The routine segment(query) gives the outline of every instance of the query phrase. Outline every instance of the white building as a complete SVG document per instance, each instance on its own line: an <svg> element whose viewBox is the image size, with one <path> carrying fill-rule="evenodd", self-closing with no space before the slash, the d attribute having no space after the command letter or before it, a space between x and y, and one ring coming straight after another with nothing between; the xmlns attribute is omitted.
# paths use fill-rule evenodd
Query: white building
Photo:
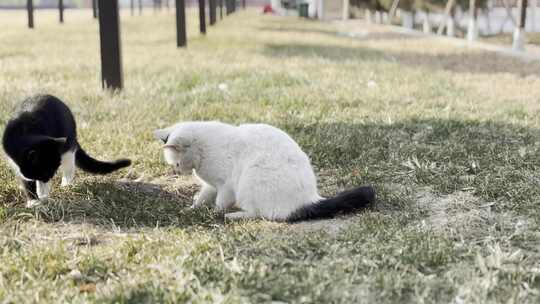
<svg viewBox="0 0 540 304"><path fill-rule="evenodd" d="M284 2L288 4L293 3L297 5L301 3L308 3L308 16L311 18L317 18L323 20L331 20L344 18L343 17L344 14L348 15L348 0L270 0L272 8L280 15L289 15L292 13L283 6Z"/></svg>
<svg viewBox="0 0 540 304"><path fill-rule="evenodd" d="M316 15L319 19L326 20L332 20L344 18L343 17L345 9L348 16L348 0L310 0L313 4Z"/></svg>

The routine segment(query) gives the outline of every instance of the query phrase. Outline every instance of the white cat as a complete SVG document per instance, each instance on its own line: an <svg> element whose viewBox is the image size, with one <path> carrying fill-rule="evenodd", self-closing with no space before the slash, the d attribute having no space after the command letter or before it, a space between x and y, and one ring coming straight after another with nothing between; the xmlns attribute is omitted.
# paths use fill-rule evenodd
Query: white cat
<svg viewBox="0 0 540 304"><path fill-rule="evenodd" d="M286 221L295 221L318 218L328 218L341 211L354 211L375 200L374 188L370 187L361 187L341 194L334 198L328 199L322 198L317 191L316 178L308 157L293 139L284 132L272 126L261 124L245 124L238 127L218 122L184 122L165 129L155 131L154 136L164 142L164 154L166 162L173 167L177 173L186 174L195 173L202 183L202 188L195 200L193 207L197 207L205 203L215 203L217 210L224 211L236 204L242 211L225 214L226 218L233 219L262 217L269 220Z"/></svg>

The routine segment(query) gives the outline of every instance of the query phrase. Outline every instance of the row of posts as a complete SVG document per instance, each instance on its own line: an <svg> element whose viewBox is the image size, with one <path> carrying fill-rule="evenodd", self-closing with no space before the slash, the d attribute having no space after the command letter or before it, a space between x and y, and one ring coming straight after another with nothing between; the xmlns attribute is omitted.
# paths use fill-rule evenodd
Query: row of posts
<svg viewBox="0 0 540 304"><path fill-rule="evenodd" d="M118 0L92 0L93 18L99 18L100 39L102 70L102 87L115 90L122 89L123 85L119 16L119 9ZM223 7L225 4L225 11L228 16L236 11L236 0L198 0L200 34L206 34L206 1L208 1L209 7L209 25L215 25L217 21L217 9L219 3L219 11L220 19L223 19ZM176 17L177 47L187 47L185 0L175 0L176 8ZM28 28L34 28L34 9L33 0L27 0L28 22ZM58 4L59 10L59 19L60 23L64 23L64 0L59 0ZM154 9L160 9L162 4L162 0L154 0ZM130 0L130 4L131 14L134 15L134 0ZM142 0L138 0L139 15L142 13ZM246 0L242 0L242 7L246 9ZM167 0L165 5L169 8L169 1Z"/></svg>
<svg viewBox="0 0 540 304"><path fill-rule="evenodd" d="M515 23L516 26L514 32L512 49L516 51L524 51L524 46L525 26L527 15L527 7L530 0L517 0L518 10L518 17ZM456 0L447 0L443 15L443 19L436 32L441 35L446 27L447 36L455 36L455 26L452 12L456 5ZM466 36L468 41L475 41L478 36L478 0L469 0L469 19ZM393 0L392 7L388 13L379 11L374 12L375 23L391 23L394 16L399 11L397 8L400 0ZM414 17L413 12L401 11L400 16L402 20L402 26L411 30L414 25ZM424 33L431 33L432 29L427 12L424 18L423 29ZM344 0L344 7L343 18L347 19L349 14L348 7L349 0ZM536 5L536 0L532 0L531 15L534 24ZM372 22L372 12L367 8L365 18L368 22ZM511 13L510 9L507 6L507 14ZM510 14L508 17L513 18Z"/></svg>

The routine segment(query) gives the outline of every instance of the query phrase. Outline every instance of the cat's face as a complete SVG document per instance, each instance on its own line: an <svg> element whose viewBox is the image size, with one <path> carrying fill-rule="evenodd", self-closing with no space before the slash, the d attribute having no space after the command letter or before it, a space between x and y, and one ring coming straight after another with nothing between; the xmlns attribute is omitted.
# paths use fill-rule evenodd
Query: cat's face
<svg viewBox="0 0 540 304"><path fill-rule="evenodd" d="M193 170L197 168L198 158L194 155L193 150L190 146L181 145L173 144L166 144L163 148L164 153L164 157L166 161L173 169L177 174L181 174L186 175L191 174Z"/></svg>
<svg viewBox="0 0 540 304"><path fill-rule="evenodd" d="M41 181L44 182L48 182L55 174L61 162L61 148L66 142L65 138L57 139L48 138L50 139L46 139L40 140L29 145L23 149L21 155L18 156L16 161L23 176L28 179Z"/></svg>
<svg viewBox="0 0 540 304"><path fill-rule="evenodd" d="M195 148L192 142L185 137L182 137L180 133L171 135L172 128L159 130L154 132L155 137L164 143L163 149L165 161L170 165L177 174L182 174L184 175L191 174L193 170L198 168L200 161L200 157Z"/></svg>

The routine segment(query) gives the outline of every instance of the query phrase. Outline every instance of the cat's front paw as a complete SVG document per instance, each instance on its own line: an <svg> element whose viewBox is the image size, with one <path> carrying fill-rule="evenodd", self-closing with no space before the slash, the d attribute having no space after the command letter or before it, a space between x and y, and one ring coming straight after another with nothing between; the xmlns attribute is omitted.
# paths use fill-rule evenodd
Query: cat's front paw
<svg viewBox="0 0 540 304"><path fill-rule="evenodd" d="M194 197L192 207L193 209L198 208L205 205L210 205L216 197L211 194L206 193L202 192L198 192Z"/></svg>
<svg viewBox="0 0 540 304"><path fill-rule="evenodd" d="M195 209L199 208L204 205L202 201L201 203L201 200L194 199L192 204L191 209Z"/></svg>
<svg viewBox="0 0 540 304"><path fill-rule="evenodd" d="M26 208L33 208L42 204L42 201L33 199L32 200L28 200L26 203Z"/></svg>
<svg viewBox="0 0 540 304"><path fill-rule="evenodd" d="M50 183L46 183L39 181L37 183L37 193L38 197L40 200L44 200L48 199L50 191L51 190Z"/></svg>
<svg viewBox="0 0 540 304"><path fill-rule="evenodd" d="M72 184L73 180L74 179L68 179L70 178L63 177L61 183L61 187L66 187Z"/></svg>
<svg viewBox="0 0 540 304"><path fill-rule="evenodd" d="M199 207L200 207L200 203L198 202L200 202L199 197L200 197L200 193L196 193L193 198L192 205L191 204L191 209L195 209Z"/></svg>

